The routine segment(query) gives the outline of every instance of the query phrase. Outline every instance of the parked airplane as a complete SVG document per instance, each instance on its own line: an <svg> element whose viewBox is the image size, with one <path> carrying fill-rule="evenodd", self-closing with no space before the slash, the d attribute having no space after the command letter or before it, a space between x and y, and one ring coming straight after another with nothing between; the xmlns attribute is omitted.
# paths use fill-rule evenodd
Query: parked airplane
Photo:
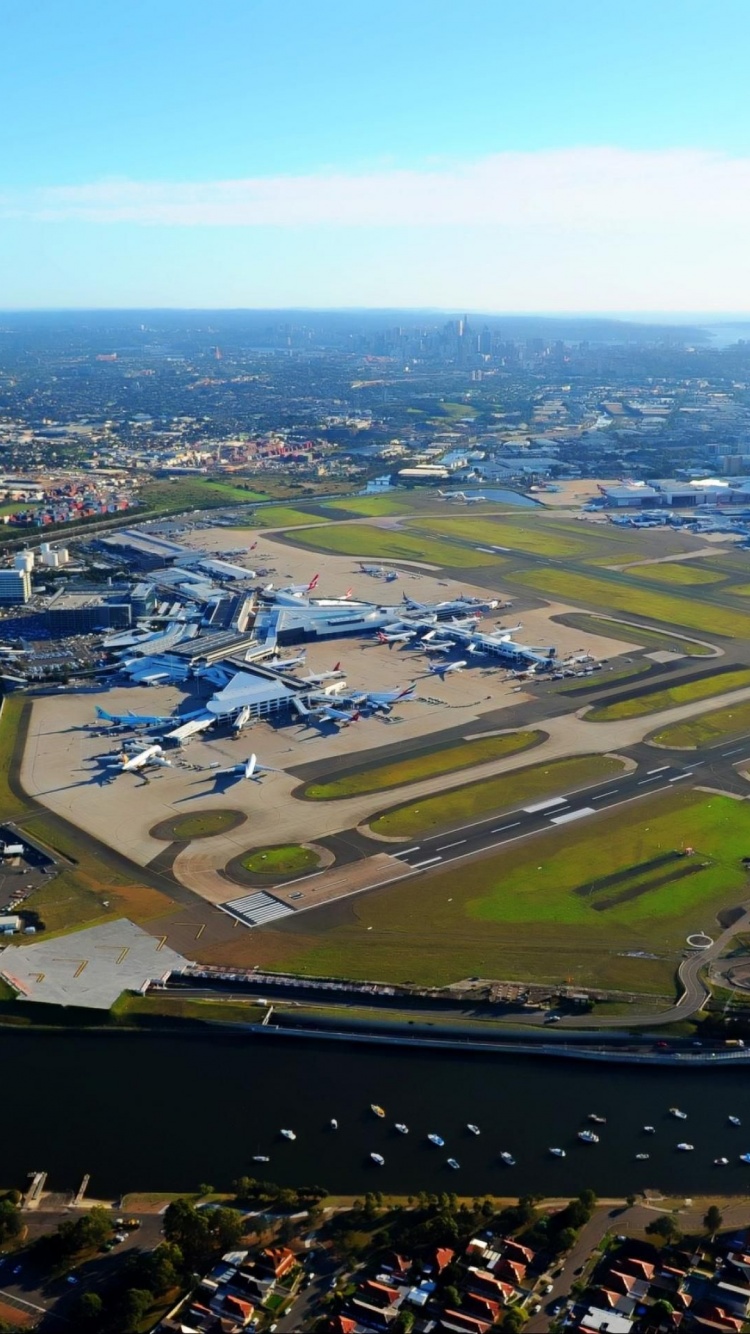
<svg viewBox="0 0 750 1334"><path fill-rule="evenodd" d="M292 699L291 706L305 721L312 724L326 721L331 722L339 726L346 726L350 723L358 721L361 713L343 708L337 708L331 705L325 696L316 696L308 696L307 704L297 697Z"/></svg>
<svg viewBox="0 0 750 1334"><path fill-rule="evenodd" d="M350 697L358 707L369 707L389 714L393 705L403 701L414 699L416 695L416 682L412 682L407 687L379 692L363 692Z"/></svg>
<svg viewBox="0 0 750 1334"><path fill-rule="evenodd" d="M385 571L382 566L374 565L369 565L359 561L359 568L360 572L379 579L385 575Z"/></svg>
<svg viewBox="0 0 750 1334"><path fill-rule="evenodd" d="M164 757L161 745L153 744L131 756L124 750L118 760L110 763L107 767L115 768L122 772L131 772L140 770L153 765L156 766L171 767L171 761Z"/></svg>
<svg viewBox="0 0 750 1334"><path fill-rule="evenodd" d="M482 495L467 495L464 491L446 492L438 489L438 496L442 499L449 501L455 501L467 504L481 503L486 501L486 497Z"/></svg>
<svg viewBox="0 0 750 1334"><path fill-rule="evenodd" d="M460 660L451 664L441 663L430 665L428 669L430 673L439 675L442 677L450 673L461 671L468 665L466 660Z"/></svg>
<svg viewBox="0 0 750 1334"><path fill-rule="evenodd" d="M427 643L422 642L423 651L427 654L443 654L450 653L456 646L454 641L449 640L445 641L431 641Z"/></svg>
<svg viewBox="0 0 750 1334"><path fill-rule="evenodd" d="M239 735L242 730L248 725L251 717L251 711L249 706L245 705L239 711L235 717L233 723L233 730L235 735Z"/></svg>
<svg viewBox="0 0 750 1334"><path fill-rule="evenodd" d="M403 630L390 632L379 630L377 633L377 639L379 643L391 646L395 643L405 643L414 638L417 634L417 630Z"/></svg>
<svg viewBox="0 0 750 1334"><path fill-rule="evenodd" d="M276 671L288 671L295 667L304 665L306 661L306 651L304 651L297 656L292 656L285 658L274 656L264 664L269 670Z"/></svg>
<svg viewBox="0 0 750 1334"><path fill-rule="evenodd" d="M299 678L300 682L306 684L315 685L320 684L328 680L340 679L345 677L345 672L341 670L341 662L339 661L329 670L316 673L312 672L308 672L304 677Z"/></svg>
<svg viewBox="0 0 750 1334"><path fill-rule="evenodd" d="M253 752L248 759L232 766L211 771L211 776L217 778L225 776L247 779L259 777L264 773L271 772L281 772L281 770L260 763Z"/></svg>
<svg viewBox="0 0 750 1334"><path fill-rule="evenodd" d="M165 725L188 721L197 716L204 711L197 711L179 716L173 715L161 716L138 715L130 711L120 715L112 714L96 705L95 711L98 719L123 727L148 727Z"/></svg>

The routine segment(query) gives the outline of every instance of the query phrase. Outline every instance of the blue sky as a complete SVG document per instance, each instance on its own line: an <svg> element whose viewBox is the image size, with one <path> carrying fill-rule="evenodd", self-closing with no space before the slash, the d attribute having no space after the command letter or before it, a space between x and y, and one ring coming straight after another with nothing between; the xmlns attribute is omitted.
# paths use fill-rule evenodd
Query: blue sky
<svg viewBox="0 0 750 1334"><path fill-rule="evenodd" d="M750 310L750 105L745 91L750 8L745 0L539 0L535 3L385 0L370 7L337 0L50 0L1 0L0 91L4 127L0 152L0 303L1 307L422 305L499 310Z"/></svg>

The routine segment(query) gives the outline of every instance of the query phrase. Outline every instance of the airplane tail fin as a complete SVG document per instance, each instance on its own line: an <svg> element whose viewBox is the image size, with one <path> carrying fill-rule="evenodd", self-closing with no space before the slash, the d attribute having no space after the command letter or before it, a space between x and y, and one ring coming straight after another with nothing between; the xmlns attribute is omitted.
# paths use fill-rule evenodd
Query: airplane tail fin
<svg viewBox="0 0 750 1334"><path fill-rule="evenodd" d="M317 586L320 577L319 573L316 573L311 580L307 586L307 590L310 591L314 590Z"/></svg>
<svg viewBox="0 0 750 1334"><path fill-rule="evenodd" d="M257 756L254 752L249 758L246 767L246 776L251 777L254 773L257 767Z"/></svg>
<svg viewBox="0 0 750 1334"><path fill-rule="evenodd" d="M341 661L337 661L334 665L333 669L331 670L335 671L339 671L341 668Z"/></svg>

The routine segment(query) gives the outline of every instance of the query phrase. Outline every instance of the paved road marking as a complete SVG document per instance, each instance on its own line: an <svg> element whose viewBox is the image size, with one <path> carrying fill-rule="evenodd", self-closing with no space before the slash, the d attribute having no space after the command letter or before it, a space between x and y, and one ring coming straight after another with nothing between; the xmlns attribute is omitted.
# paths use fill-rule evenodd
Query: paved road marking
<svg viewBox="0 0 750 1334"><path fill-rule="evenodd" d="M274 889L280 889L288 886L297 884L323 874L328 868L323 868L321 869L301 877L297 877L274 886Z"/></svg>
<svg viewBox="0 0 750 1334"><path fill-rule="evenodd" d="M460 839L445 845L440 845L437 850L439 852L461 845L467 842L467 839L463 838L465 839Z"/></svg>
<svg viewBox="0 0 750 1334"><path fill-rule="evenodd" d="M561 805L567 804L569 799L566 797L558 797L523 808L525 813L532 814L539 812Z"/></svg>
<svg viewBox="0 0 750 1334"><path fill-rule="evenodd" d="M637 785L641 785L655 781L658 781L658 774L654 774L653 776L645 778L639 781Z"/></svg>
<svg viewBox="0 0 750 1334"><path fill-rule="evenodd" d="M391 855L395 857L401 857L410 855L415 852L419 852L421 844L417 846L406 850L398 851L394 851Z"/></svg>
<svg viewBox="0 0 750 1334"><path fill-rule="evenodd" d="M515 821L515 822L498 827L490 831L491 834L495 834L512 828L517 827L523 822L519 821Z"/></svg>
<svg viewBox="0 0 750 1334"><path fill-rule="evenodd" d="M748 762L749 759L750 761L750 757L747 756L742 759L738 761L733 761L733 766Z"/></svg>
<svg viewBox="0 0 750 1334"><path fill-rule="evenodd" d="M442 856L436 856L417 863L410 864L413 869L420 869L438 862L442 861Z"/></svg>
<svg viewBox="0 0 750 1334"><path fill-rule="evenodd" d="M551 817L551 823L557 825L563 824L580 818L595 812L595 808L589 806L568 812L561 815Z"/></svg>
<svg viewBox="0 0 750 1334"><path fill-rule="evenodd" d="M613 789L607 791L603 793L598 794L590 799L593 800L600 800L617 793L620 789Z"/></svg>
<svg viewBox="0 0 750 1334"><path fill-rule="evenodd" d="M686 772L673 777L668 780L671 783L673 783L692 776L692 771Z"/></svg>
<svg viewBox="0 0 750 1334"><path fill-rule="evenodd" d="M671 767L669 764L647 771L647 774L651 775L656 774L663 772Z"/></svg>

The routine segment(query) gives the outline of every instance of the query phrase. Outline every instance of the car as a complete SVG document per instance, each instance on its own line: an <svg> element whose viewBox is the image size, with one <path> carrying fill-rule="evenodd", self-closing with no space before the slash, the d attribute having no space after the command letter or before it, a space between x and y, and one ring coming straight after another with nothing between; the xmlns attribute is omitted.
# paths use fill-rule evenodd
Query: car
<svg viewBox="0 0 750 1334"><path fill-rule="evenodd" d="M22 1271L22 1265L18 1264L18 1265L14 1266L12 1272L14 1276L20 1274Z"/></svg>
<svg viewBox="0 0 750 1334"><path fill-rule="evenodd" d="M579 1265L574 1271L574 1275L579 1275L583 1273L586 1265Z"/></svg>
<svg viewBox="0 0 750 1334"><path fill-rule="evenodd" d="M543 1285L542 1291L545 1295L549 1293L553 1290L553 1282L548 1282Z"/></svg>
<svg viewBox="0 0 750 1334"><path fill-rule="evenodd" d="M66 1283L69 1285L76 1285L79 1283L79 1279L74 1275L71 1274L66 1277Z"/></svg>

